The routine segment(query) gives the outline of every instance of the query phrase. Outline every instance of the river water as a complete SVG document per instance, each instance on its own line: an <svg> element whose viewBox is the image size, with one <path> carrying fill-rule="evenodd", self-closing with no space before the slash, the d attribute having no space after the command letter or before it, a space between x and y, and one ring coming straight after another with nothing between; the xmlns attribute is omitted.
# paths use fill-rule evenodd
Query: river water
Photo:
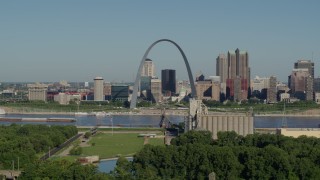
<svg viewBox="0 0 320 180"><path fill-rule="evenodd" d="M110 171L114 171L115 166L116 168L117 159L112 159L108 160L103 160L99 162L98 166L98 170L101 172L110 173ZM134 159L131 157L126 158L129 160L127 161L131 161Z"/></svg>
<svg viewBox="0 0 320 180"><path fill-rule="evenodd" d="M159 127L160 117L159 115L117 115L101 117L93 116L83 116L61 115L30 115L12 114L7 115L1 115L0 117L21 118L75 118L76 122L21 122L15 122L18 124L37 124L60 125L66 125L89 126L93 126L100 125L104 126L125 127ZM284 118L280 116L276 117L262 116L264 117L254 117L254 128L278 128L282 126L283 119L287 123L287 127L292 128L318 128L320 123L320 117L286 117ZM185 120L183 116L166 116L172 123L176 123L183 122ZM0 122L0 124L8 125L12 122Z"/></svg>

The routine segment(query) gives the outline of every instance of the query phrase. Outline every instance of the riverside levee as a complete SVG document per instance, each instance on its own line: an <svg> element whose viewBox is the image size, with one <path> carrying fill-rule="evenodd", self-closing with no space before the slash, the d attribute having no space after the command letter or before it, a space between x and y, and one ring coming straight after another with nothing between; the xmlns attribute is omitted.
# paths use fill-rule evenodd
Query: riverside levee
<svg viewBox="0 0 320 180"><path fill-rule="evenodd" d="M213 114L203 114L199 117L198 122L198 127L201 129L205 129L211 131L213 135L213 139L217 139L217 133L220 131L234 131L238 134L244 136L248 134L253 134L254 128L254 122L253 117L251 113L229 113L231 114L226 113L222 114L223 113L215 113Z"/></svg>

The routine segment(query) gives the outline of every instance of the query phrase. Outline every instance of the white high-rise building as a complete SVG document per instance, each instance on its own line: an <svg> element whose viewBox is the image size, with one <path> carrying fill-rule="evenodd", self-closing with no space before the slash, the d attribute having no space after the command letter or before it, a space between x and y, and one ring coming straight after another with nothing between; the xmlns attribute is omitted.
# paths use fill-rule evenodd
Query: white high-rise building
<svg viewBox="0 0 320 180"><path fill-rule="evenodd" d="M270 77L261 77L257 76L251 81L252 91L257 91L261 92L263 88L264 89L268 89L270 86Z"/></svg>
<svg viewBox="0 0 320 180"><path fill-rule="evenodd" d="M161 80L159 79L151 79L151 98L152 102L157 103L161 102L162 100L161 84Z"/></svg>
<svg viewBox="0 0 320 180"><path fill-rule="evenodd" d="M155 76L155 66L152 60L150 59L146 59L142 68L141 75L142 76L148 76L154 78Z"/></svg>
<svg viewBox="0 0 320 180"><path fill-rule="evenodd" d="M96 77L94 80L94 101L104 101L104 92L103 94L104 86L104 81L102 77Z"/></svg>

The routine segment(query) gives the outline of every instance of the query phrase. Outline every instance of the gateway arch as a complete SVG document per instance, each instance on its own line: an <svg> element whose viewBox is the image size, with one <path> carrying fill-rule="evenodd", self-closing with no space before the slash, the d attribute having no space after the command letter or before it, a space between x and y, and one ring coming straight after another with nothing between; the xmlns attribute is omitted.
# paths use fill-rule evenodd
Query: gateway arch
<svg viewBox="0 0 320 180"><path fill-rule="evenodd" d="M183 51L178 44L171 40L167 39L161 39L156 41L152 44L149 47L146 51L141 61L137 74L133 89L133 92L130 105L130 109L136 108L136 105L138 92L139 80L140 82L142 68L147 57L151 49L157 44L164 41L169 42L176 46L180 52L182 56L185 63L188 74L189 80L191 87L191 96L194 98L196 98L196 91L192 74L188 61Z"/></svg>

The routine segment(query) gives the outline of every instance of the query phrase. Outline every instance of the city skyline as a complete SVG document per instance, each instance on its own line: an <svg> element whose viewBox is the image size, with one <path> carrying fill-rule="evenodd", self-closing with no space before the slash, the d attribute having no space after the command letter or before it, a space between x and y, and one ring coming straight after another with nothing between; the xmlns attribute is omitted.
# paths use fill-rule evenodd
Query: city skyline
<svg viewBox="0 0 320 180"><path fill-rule="evenodd" d="M118 2L101 1L86 2L82 1L58 1L52 2L32 1L15 3L17 2L0 2L0 58L1 62L0 82L52 82L62 80L78 82L83 81L90 81L97 76L101 76L108 81L122 81L133 82L143 53L152 42L164 38L170 39L178 43L184 51L189 61L193 75L200 71L207 76L216 75L216 57L220 54L238 48L249 53L251 72L251 79L257 75L263 77L276 76L278 80L286 82L293 68L293 63L301 59L312 60L315 64L315 78L320 75L319 65L320 53L320 38L317 34L320 30L320 24L317 19L320 15L318 9L320 2L316 1L301 2L297 1L276 1L260 2L250 1L240 2L234 1L220 2L202 1L204 2L178 1L151 2L147 1L132 2L116 1ZM161 69L176 69L178 80L187 79L187 74L178 51L172 45L159 45L150 52L149 58L154 61L156 67L156 74L159 78Z"/></svg>

